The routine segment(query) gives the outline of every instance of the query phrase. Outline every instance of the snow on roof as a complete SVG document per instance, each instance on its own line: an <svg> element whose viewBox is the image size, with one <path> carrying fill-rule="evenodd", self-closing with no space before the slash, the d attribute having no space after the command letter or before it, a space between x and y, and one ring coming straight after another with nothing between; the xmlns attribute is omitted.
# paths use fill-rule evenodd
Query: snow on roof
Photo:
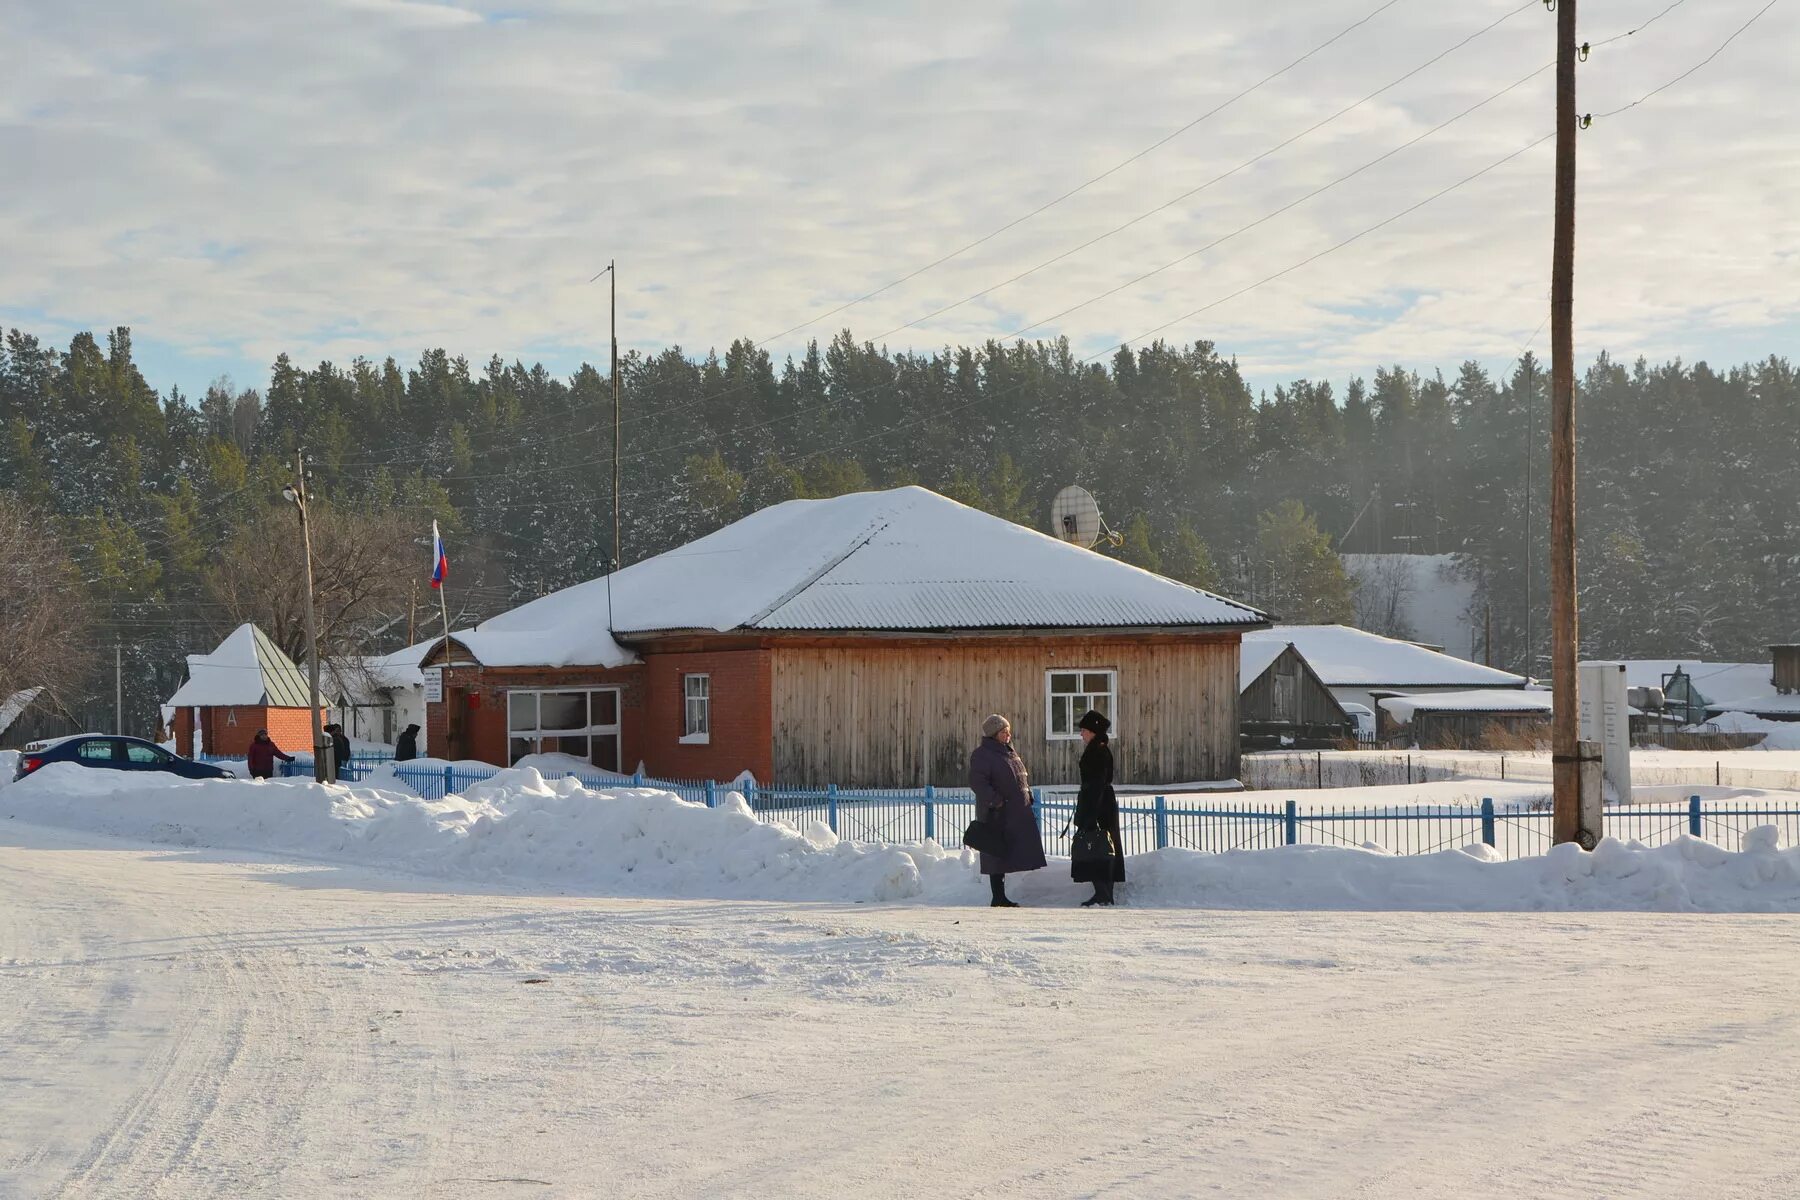
<svg viewBox="0 0 1800 1200"><path fill-rule="evenodd" d="M1708 702L1707 712L1721 714L1729 712L1752 715L1787 714L1800 715L1800 694L1779 694L1771 690L1759 695L1734 697L1723 701Z"/></svg>
<svg viewBox="0 0 1800 1200"><path fill-rule="evenodd" d="M1246 634L1241 648L1240 659L1240 693L1248 688L1269 669L1288 647L1290 643L1286 640L1260 637L1253 640Z"/></svg>
<svg viewBox="0 0 1800 1200"><path fill-rule="evenodd" d="M1768 663L1707 662L1690 660L1624 660L1628 687L1663 687L1665 678L1679 670L1687 675L1700 695L1710 701L1734 697L1752 697L1773 693L1773 667Z"/></svg>
<svg viewBox="0 0 1800 1200"><path fill-rule="evenodd" d="M896 630L1153 626L1242 627L1266 620L1257 610L1057 540L916 486L774 505L680 548L622 569L610 579L590 580L526 604L455 637L483 662L493 665L525 663L614 665L636 659L606 635L610 605L613 628L625 635L681 630Z"/></svg>
<svg viewBox="0 0 1800 1200"><path fill-rule="evenodd" d="M1382 698L1376 702L1400 724L1410 723L1417 711L1436 712L1493 713L1550 712L1554 709L1551 693L1544 691L1528 691L1516 689L1480 689L1474 690Z"/></svg>
<svg viewBox="0 0 1800 1200"><path fill-rule="evenodd" d="M42 692L42 686L24 689L13 693L0 702L0 734L4 733Z"/></svg>
<svg viewBox="0 0 1800 1200"><path fill-rule="evenodd" d="M236 629L210 654L188 656L189 678L168 701L170 707L200 707L265 704L277 707L309 707L310 687L299 668L255 625L247 622Z"/></svg>
<svg viewBox="0 0 1800 1200"><path fill-rule="evenodd" d="M1527 681L1520 676L1453 657L1409 643L1341 625L1284 625L1244 633L1244 654L1250 653L1251 646L1268 642L1293 643L1327 687L1482 687L1517 688Z"/></svg>
<svg viewBox="0 0 1800 1200"><path fill-rule="evenodd" d="M332 674L337 690L358 693L371 689L399 689L423 686L422 661L426 654L441 643L441 637L433 637L397 651L382 655L352 656L346 658L326 661L325 667Z"/></svg>

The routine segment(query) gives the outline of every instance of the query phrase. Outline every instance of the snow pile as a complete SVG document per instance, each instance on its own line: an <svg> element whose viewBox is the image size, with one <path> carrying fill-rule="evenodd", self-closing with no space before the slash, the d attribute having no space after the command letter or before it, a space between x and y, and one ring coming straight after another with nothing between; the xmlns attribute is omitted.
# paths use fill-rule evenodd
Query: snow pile
<svg viewBox="0 0 1800 1200"><path fill-rule="evenodd" d="M16 771L20 752L15 750L0 750L0 789L4 788L12 782Z"/></svg>
<svg viewBox="0 0 1800 1200"><path fill-rule="evenodd" d="M1766 738L1749 749L1767 751L1800 751L1800 722L1772 721L1740 712L1725 712L1710 721L1722 733L1764 733Z"/></svg>
<svg viewBox="0 0 1800 1200"><path fill-rule="evenodd" d="M817 824L804 834L760 821L736 792L714 810L653 789L589 789L572 779L547 780L533 768L513 768L437 802L379 787L319 785L306 781L192 781L56 764L0 791L0 812L9 818L164 845L249 850L511 887L610 895L799 901L984 904L987 892L970 854L928 844L906 847L851 844ZM1775 826L1747 829L1736 852L1687 836L1653 849L1608 838L1592 854L1564 845L1543 856L1505 861L1485 845L1418 856L1394 856L1378 850L1307 845L1213 855L1174 847L1130 858L1122 900L1132 906L1279 909L1503 911L1629 910L1800 913L1800 849L1781 849ZM1087 891L1069 882L1066 860L1008 881L1011 895L1029 905L1073 906Z"/></svg>
<svg viewBox="0 0 1800 1200"><path fill-rule="evenodd" d="M856 846L760 823L735 792L715 811L648 788L593 792L571 779L547 781L532 768L513 768L442 800L360 785L320 785L307 781L185 781L172 776L138 775L57 764L0 792L0 807L11 818L160 844L252 850L464 880L576 889L604 894L786 900L887 901L918 895L920 878L912 857L896 849Z"/></svg>
<svg viewBox="0 0 1800 1200"><path fill-rule="evenodd" d="M1800 912L1800 849L1780 850L1778 829L1766 826L1747 830L1737 853L1687 835L1653 849L1607 837L1590 853L1571 843L1555 847L1544 856L1506 860L1484 845L1426 855L1393 856L1377 851L1311 845L1211 855L1180 849L1163 850L1128 860L1128 895L1133 903L1220 908L1391 911L1516 911L1627 910L1722 912Z"/></svg>

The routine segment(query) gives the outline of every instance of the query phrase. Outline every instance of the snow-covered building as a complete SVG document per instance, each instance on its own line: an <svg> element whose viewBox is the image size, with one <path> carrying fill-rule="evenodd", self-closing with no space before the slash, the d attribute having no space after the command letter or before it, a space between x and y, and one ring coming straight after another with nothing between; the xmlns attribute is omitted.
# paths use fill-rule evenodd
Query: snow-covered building
<svg viewBox="0 0 1800 1200"><path fill-rule="evenodd" d="M1292 642L1260 636L1253 641L1246 637L1240 652L1240 739L1244 749L1264 749L1277 747L1322 748L1356 737L1356 723Z"/></svg>
<svg viewBox="0 0 1800 1200"><path fill-rule="evenodd" d="M238 626L212 653L188 656L189 678L166 703L177 751L186 756L201 752L234 757L243 755L258 728L266 728L277 745L287 752L310 751L312 739L308 680L290 658L256 625L248 623Z"/></svg>
<svg viewBox="0 0 1800 1200"><path fill-rule="evenodd" d="M506 763L534 753L565 753L610 769L645 768L664 778L729 778L747 769L760 781L844 785L961 784L982 717L995 711L1009 716L1018 748L1039 782L1072 782L1080 744L1075 722L1091 706L1113 717L1121 781L1156 782L1233 779L1238 767L1239 636L1267 624L1262 612L1027 529L915 486L775 505L683 547L549 595L458 633L424 659L443 700L429 704L429 742L443 754Z"/></svg>
<svg viewBox="0 0 1800 1200"><path fill-rule="evenodd" d="M425 725L424 674L420 666L422 658L441 642L441 638L432 638L388 654L327 659L323 665L328 706L333 719L339 721L353 741L390 745L409 724Z"/></svg>
<svg viewBox="0 0 1800 1200"><path fill-rule="evenodd" d="M1625 660L1627 686L1631 688L1654 688L1663 689L1665 709L1673 719L1686 723L1699 723L1723 712L1734 711L1769 717L1764 707L1782 708L1782 701L1773 682L1773 669L1770 663L1716 662L1673 660ZM1800 717L1800 702L1793 707L1795 717Z"/></svg>
<svg viewBox="0 0 1800 1200"><path fill-rule="evenodd" d="M8 695L0 696L0 747L8 744L7 737L8 733L45 690L41 687L31 687L14 692Z"/></svg>
<svg viewBox="0 0 1800 1200"><path fill-rule="evenodd" d="M1375 693L1418 693L1463 691L1482 689L1523 689L1529 681L1524 677L1468 661L1411 643L1342 625L1283 625L1244 634L1245 647L1292 644L1341 704L1358 704L1374 709Z"/></svg>
<svg viewBox="0 0 1800 1200"><path fill-rule="evenodd" d="M1384 741L1403 736L1408 744L1427 749L1479 747L1496 730L1519 733L1543 730L1554 712L1551 692L1502 688L1379 697L1377 701L1379 716L1378 736Z"/></svg>

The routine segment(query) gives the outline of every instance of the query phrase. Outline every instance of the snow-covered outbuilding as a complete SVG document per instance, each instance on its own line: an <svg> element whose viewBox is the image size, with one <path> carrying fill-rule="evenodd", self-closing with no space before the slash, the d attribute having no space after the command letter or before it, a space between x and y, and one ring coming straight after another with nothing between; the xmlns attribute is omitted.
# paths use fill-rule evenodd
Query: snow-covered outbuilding
<svg viewBox="0 0 1800 1200"><path fill-rule="evenodd" d="M1676 721L1694 725L1725 711L1753 712L1761 702L1780 700L1773 682L1773 668L1767 663L1719 662L1673 660L1625 660L1626 680L1629 688L1658 688L1664 692L1664 710ZM1800 717L1800 705L1795 705L1795 715Z"/></svg>
<svg viewBox="0 0 1800 1200"><path fill-rule="evenodd" d="M288 656L255 624L240 624L212 653L188 656L189 678L166 703L171 712L170 724L178 752L186 756L201 752L238 758L244 754L257 729L265 727L276 744L287 752L310 752L312 738L308 679Z"/></svg>
<svg viewBox="0 0 1800 1200"><path fill-rule="evenodd" d="M1356 723L1292 642L1260 637L1253 641L1246 637L1240 652L1240 730L1243 749L1296 748L1324 748L1356 737Z"/></svg>
<svg viewBox="0 0 1800 1200"><path fill-rule="evenodd" d="M666 778L728 778L748 769L759 781L856 786L962 784L982 717L995 711L1010 717L1017 747L1039 782L1072 782L1080 746L1076 721L1091 706L1113 717L1121 782L1234 779L1238 765L1239 636L1267 623L1255 609L1049 537L914 486L774 505L683 547L536 600L460 633L422 662L429 674L441 667L441 702L428 704L430 743L448 755L505 763L540 751L572 754L609 769L645 768Z"/></svg>
<svg viewBox="0 0 1800 1200"><path fill-rule="evenodd" d="M1464 660L1412 643L1341 625L1284 625L1244 634L1245 647L1292 644L1341 704L1359 704L1374 709L1375 693L1420 693L1499 689L1522 689L1529 683L1525 677Z"/></svg>
<svg viewBox="0 0 1800 1200"><path fill-rule="evenodd" d="M441 638L432 638L384 655L372 655L327 659L324 665L328 704L334 719L339 721L354 741L390 745L409 724L425 725L424 676L420 663L424 656L441 642Z"/></svg>
<svg viewBox="0 0 1800 1200"><path fill-rule="evenodd" d="M1479 689L1475 690L1377 697L1380 739L1385 741L1403 736L1408 744L1426 749L1443 748L1451 749L1480 747L1495 732L1527 733L1545 730L1554 710L1550 691L1507 689Z"/></svg>

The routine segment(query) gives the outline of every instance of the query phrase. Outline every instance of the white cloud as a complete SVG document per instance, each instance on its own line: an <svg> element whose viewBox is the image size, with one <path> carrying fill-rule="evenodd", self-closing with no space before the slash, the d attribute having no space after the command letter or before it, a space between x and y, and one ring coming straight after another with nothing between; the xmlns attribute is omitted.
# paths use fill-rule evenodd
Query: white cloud
<svg viewBox="0 0 1800 1200"><path fill-rule="evenodd" d="M599 343L604 295L585 280L610 257L621 260L623 331L635 345L704 348L771 334L879 286L998 227L1187 122L1375 7L1370 0L1279 7L1155 0L1129 5L699 0L659 5L348 0L319 5L217 3L72 5L26 0L0 56L0 156L14 185L0 190L8 286L0 322L64 328L122 323L189 354L199 383L222 357L409 355L436 343L476 357ZM1582 134L1578 346L1693 358L1724 338L1800 315L1800 210L1790 202L1800 148L1787 126L1800 86L1787 61L1800 14L1778 6L1713 64L1667 94ZM1357 243L1166 331L1170 339L1211 338L1263 379L1509 355L1541 318L1548 263L1550 156L1545 146ZM1516 5L1508 0L1449 6L1404 0L1289 74L1080 195L937 269L786 339L779 352L847 324L869 338L1005 279L1200 184L1385 83ZM1322 131L1079 254L886 340L923 348L1002 335L1082 302L1249 223L1430 127L1548 61L1554 25L1535 8ZM1549 130L1547 73L1425 142L1191 260L1034 330L1097 352L1255 282L1376 223ZM1605 112L1687 69L1760 5L1683 5L1643 33L1597 51L1580 76L1584 108ZM1598 42L1664 7L1648 0L1623 13L1589 7L1583 35Z"/></svg>

